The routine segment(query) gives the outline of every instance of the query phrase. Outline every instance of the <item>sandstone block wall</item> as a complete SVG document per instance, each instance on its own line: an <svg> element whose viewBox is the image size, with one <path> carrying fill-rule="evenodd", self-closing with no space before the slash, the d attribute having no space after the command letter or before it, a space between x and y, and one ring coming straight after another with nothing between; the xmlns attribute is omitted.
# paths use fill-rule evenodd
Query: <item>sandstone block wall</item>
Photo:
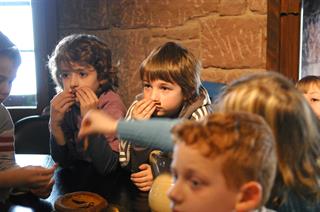
<svg viewBox="0 0 320 212"><path fill-rule="evenodd" d="M150 52L154 48L168 41L175 41L190 49L193 53L201 59L203 66L202 79L207 80L227 83L234 79L246 74L259 71L264 71L266 67L266 60L267 0L67 0L58 0L58 30L60 38L71 33L87 33L94 34L102 38L109 44L112 51L114 64L120 62L120 92L127 106L133 101L135 95L142 91L139 79L138 69L141 62Z"/></svg>

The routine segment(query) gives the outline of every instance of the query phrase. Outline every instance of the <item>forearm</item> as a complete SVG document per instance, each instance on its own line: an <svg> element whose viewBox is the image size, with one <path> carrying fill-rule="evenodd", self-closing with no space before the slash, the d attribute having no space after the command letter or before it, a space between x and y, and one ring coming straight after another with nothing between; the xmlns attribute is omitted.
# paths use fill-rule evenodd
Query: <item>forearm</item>
<svg viewBox="0 0 320 212"><path fill-rule="evenodd" d="M0 171L0 188L11 188L18 187L20 183L21 182L16 179L18 173L19 175L17 168L20 168L18 167L14 167L12 168Z"/></svg>
<svg viewBox="0 0 320 212"><path fill-rule="evenodd" d="M124 140L129 140L134 143L146 147L151 147L159 149L165 151L173 151L173 143L171 135L171 130L173 126L181 121L179 118L174 120L170 119L151 119L153 120L141 121L124 121L122 120L118 122L117 132L119 137Z"/></svg>
<svg viewBox="0 0 320 212"><path fill-rule="evenodd" d="M62 146L66 144L66 141L64 133L61 127L62 126L58 126L55 124L50 123L49 127L51 135L55 138L55 142L59 145Z"/></svg>
<svg viewBox="0 0 320 212"><path fill-rule="evenodd" d="M118 154L118 153L113 151L104 136L101 136L93 135L88 137L88 139L90 139L89 143L88 150L87 150L91 157L92 161L93 164L99 173L103 175L106 175L113 171L117 169L119 161Z"/></svg>
<svg viewBox="0 0 320 212"><path fill-rule="evenodd" d="M56 141L55 137L51 134L50 137L50 153L54 161L60 165L63 166L67 165L70 160L68 155L68 151L69 151L66 144L64 145L59 145Z"/></svg>

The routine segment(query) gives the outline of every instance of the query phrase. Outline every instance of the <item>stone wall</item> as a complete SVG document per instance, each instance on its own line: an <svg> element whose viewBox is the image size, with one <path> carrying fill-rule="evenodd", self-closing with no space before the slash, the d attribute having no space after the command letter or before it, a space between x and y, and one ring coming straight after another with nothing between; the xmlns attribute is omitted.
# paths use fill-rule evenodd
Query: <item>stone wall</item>
<svg viewBox="0 0 320 212"><path fill-rule="evenodd" d="M127 106L133 101L135 95L142 91L139 81L138 67L144 58L149 54L151 50L167 41L175 41L190 49L193 53L201 59L203 66L202 79L207 80L227 83L242 75L258 71L264 71L266 67L266 44L267 0L67 0L58 0L58 30L60 38L71 33L88 33L97 35L106 41L112 50L114 63L120 62L120 92Z"/></svg>

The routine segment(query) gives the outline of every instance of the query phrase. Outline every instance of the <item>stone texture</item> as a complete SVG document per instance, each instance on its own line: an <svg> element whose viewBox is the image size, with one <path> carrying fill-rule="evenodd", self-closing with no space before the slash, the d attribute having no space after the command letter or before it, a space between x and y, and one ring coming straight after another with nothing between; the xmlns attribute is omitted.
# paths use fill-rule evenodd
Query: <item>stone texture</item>
<svg viewBox="0 0 320 212"><path fill-rule="evenodd" d="M125 28L153 27L170 27L184 24L188 20L192 19L199 16L203 16L207 15L212 12L217 12L219 4L219 0L187 0L189 1L181 0L162 0L164 1L156 0L134 0L136 1L128 0L109 0L111 6L113 25L118 27Z"/></svg>
<svg viewBox="0 0 320 212"><path fill-rule="evenodd" d="M62 0L58 0L58 18L59 28L63 28L66 29L70 28L91 29L104 29L109 27L110 23L108 17L107 0L66 0L68 1Z"/></svg>
<svg viewBox="0 0 320 212"><path fill-rule="evenodd" d="M200 26L198 22L190 22L192 23L188 23L182 26L171 28L159 28L153 29L151 30L153 38L154 37L164 37L168 39L175 40L182 40L195 39L199 39L200 37Z"/></svg>
<svg viewBox="0 0 320 212"><path fill-rule="evenodd" d="M131 104L137 94L142 91L138 69L141 63L153 49L169 41L174 41L189 49L192 53L202 61L203 66L202 79L207 80L227 83L244 75L266 70L266 20L267 0L165 0L161 1L149 0L58 0L58 21L60 38L72 33L87 33L96 35L102 39L109 45L113 55L113 65L118 64L120 85L119 92L127 106Z"/></svg>
<svg viewBox="0 0 320 212"><path fill-rule="evenodd" d="M250 10L256 12L260 14L267 14L267 0L248 0L248 6Z"/></svg>
<svg viewBox="0 0 320 212"><path fill-rule="evenodd" d="M228 17L218 19L214 18L210 18L202 22L201 37L201 47L202 51L201 54L204 67L210 67L210 66L229 69L253 67L254 68L265 68L266 60L266 17L256 16L247 16L243 17L230 18Z"/></svg>
<svg viewBox="0 0 320 212"><path fill-rule="evenodd" d="M246 0L221 0L220 3L220 9L219 11L220 15L226 15L230 16L235 15L239 15L243 14L246 10L247 6L246 4Z"/></svg>
<svg viewBox="0 0 320 212"><path fill-rule="evenodd" d="M201 75L201 79L204 80L208 81L219 82L228 84L234 80L236 80L242 77L247 75L262 72L266 70L264 69L233 69L229 70L214 68L210 68L206 69L203 69Z"/></svg>
<svg viewBox="0 0 320 212"><path fill-rule="evenodd" d="M112 43L112 50L114 57L114 61L120 61L120 65L119 68L120 72L119 76L120 82L120 93L123 98L126 105L129 106L132 102L137 94L142 91L141 82L139 74L139 67L144 58L149 54L150 50L154 46L150 46L150 42L151 34L149 30L145 30L125 31L117 30L112 32L110 38L109 38Z"/></svg>

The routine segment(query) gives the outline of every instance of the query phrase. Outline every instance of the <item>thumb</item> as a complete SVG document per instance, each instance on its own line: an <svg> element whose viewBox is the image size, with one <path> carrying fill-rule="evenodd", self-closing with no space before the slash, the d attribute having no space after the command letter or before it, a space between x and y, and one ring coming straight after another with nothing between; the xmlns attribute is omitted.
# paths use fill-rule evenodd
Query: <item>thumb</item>
<svg viewBox="0 0 320 212"><path fill-rule="evenodd" d="M139 167L140 170L144 170L148 169L148 165L146 164L141 164Z"/></svg>
<svg viewBox="0 0 320 212"><path fill-rule="evenodd" d="M144 170L148 168L148 165L144 163L145 164L141 164L139 167L140 170Z"/></svg>

